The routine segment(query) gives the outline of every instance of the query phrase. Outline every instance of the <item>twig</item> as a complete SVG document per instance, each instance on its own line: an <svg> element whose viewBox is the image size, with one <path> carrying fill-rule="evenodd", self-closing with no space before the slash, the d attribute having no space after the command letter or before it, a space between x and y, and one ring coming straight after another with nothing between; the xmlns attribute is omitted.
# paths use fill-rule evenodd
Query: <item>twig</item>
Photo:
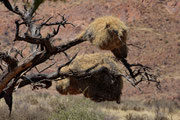
<svg viewBox="0 0 180 120"><path fill-rule="evenodd" d="M63 52L67 59L70 60L70 59L67 53L65 51Z"/></svg>
<svg viewBox="0 0 180 120"><path fill-rule="evenodd" d="M2 72L4 70L0 64L0 68Z"/></svg>
<svg viewBox="0 0 180 120"><path fill-rule="evenodd" d="M127 76L122 76L125 77L133 86L137 86L140 83L144 81L146 81L148 82L149 85L151 81L152 82L156 83L156 86L159 90L160 88L160 81L157 80L157 76L153 74L150 73L150 72L152 69L150 67L142 65L143 64L129 64L125 58L122 58L120 59L124 66L125 66L129 73L127 73ZM133 71L132 67L133 69L135 66L135 70ZM130 77L127 77L128 76Z"/></svg>
<svg viewBox="0 0 180 120"><path fill-rule="evenodd" d="M140 46L133 44L127 44L127 46L132 46L137 48L142 49Z"/></svg>
<svg viewBox="0 0 180 120"><path fill-rule="evenodd" d="M36 65L35 68L36 69L39 74L40 72L37 67Z"/></svg>
<svg viewBox="0 0 180 120"><path fill-rule="evenodd" d="M53 66L55 63L56 62L53 63L45 68L38 73L41 73Z"/></svg>
<svg viewBox="0 0 180 120"><path fill-rule="evenodd" d="M131 85L136 88L140 91L142 91L137 85L141 82L143 81L140 81L136 83L135 84L134 80L130 80L133 79L128 76L122 75L120 76L123 76L127 81L128 79L128 83L129 81Z"/></svg>

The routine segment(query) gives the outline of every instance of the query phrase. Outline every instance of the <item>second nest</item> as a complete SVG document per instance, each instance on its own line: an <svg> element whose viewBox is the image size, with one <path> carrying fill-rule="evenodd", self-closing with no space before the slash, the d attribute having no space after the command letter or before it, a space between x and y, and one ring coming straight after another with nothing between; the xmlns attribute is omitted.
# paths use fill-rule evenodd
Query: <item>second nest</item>
<svg viewBox="0 0 180 120"><path fill-rule="evenodd" d="M94 101L98 102L105 101L115 101L120 104L120 98L122 93L123 83L121 76L117 76L122 73L120 72L119 67L112 54L101 54L97 53L95 54L90 54L78 56L77 57L70 65L63 68L62 67L61 73L68 73L70 72L79 73L95 66L96 66L88 72L92 73L93 72L94 74L85 78L81 78L81 79L73 77L66 78L57 82L56 88L59 93L64 95L71 94L71 95L82 94L86 97L89 98ZM102 68L105 70L100 71L98 71L102 69Z"/></svg>

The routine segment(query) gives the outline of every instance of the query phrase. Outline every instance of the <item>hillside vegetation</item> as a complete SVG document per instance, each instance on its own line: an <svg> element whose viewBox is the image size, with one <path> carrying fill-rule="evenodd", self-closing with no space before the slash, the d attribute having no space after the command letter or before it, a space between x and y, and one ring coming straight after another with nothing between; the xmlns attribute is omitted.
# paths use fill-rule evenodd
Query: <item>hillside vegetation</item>
<svg viewBox="0 0 180 120"><path fill-rule="evenodd" d="M56 3L48 1L41 5L37 14L48 18L51 16L56 16L59 14L65 14L68 20L73 23L75 27L68 26L62 29L57 38L62 38L56 44L69 41L74 38L80 33L95 19L101 16L111 15L120 18L129 27L127 44L134 44L140 46L142 50L132 46L129 46L129 53L127 59L132 63L142 63L153 68L161 81L161 90L157 90L154 84L148 85L144 84L139 86L144 90L142 92L135 88L125 81L122 96L122 101L120 105L118 105L114 102L108 102L96 103L80 95L76 96L64 96L57 93L54 86L47 90L37 90L33 91L28 87L18 90L14 95L14 103L11 117L9 117L8 108L2 98L0 101L0 120L56 120L60 119L63 120L129 120L180 120L180 42L180 1L176 0L106 0L66 0L66 2L56 2ZM13 43L12 41L14 37L15 29L14 21L18 17L7 10L1 3L0 5L0 50L8 50ZM86 42L69 50L70 56L79 50L79 54L86 54L103 52L105 51L100 50ZM68 60L64 57L57 57L55 59L60 64ZM47 72L52 72L56 65L48 70ZM19 48L25 45L21 43L17 43ZM44 29L44 34L47 34L47 29ZM45 63L37 67L42 67L43 65L49 63ZM28 54L29 49L24 52Z"/></svg>

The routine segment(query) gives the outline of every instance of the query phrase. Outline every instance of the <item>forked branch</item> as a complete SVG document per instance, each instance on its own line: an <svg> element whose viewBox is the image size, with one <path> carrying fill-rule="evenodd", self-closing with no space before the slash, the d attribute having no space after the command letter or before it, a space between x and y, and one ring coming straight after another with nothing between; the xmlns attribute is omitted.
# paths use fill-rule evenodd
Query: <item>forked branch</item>
<svg viewBox="0 0 180 120"><path fill-rule="evenodd" d="M53 22L49 23L49 22L52 17L51 17L45 22L38 24L40 25L38 25L34 23L38 20L33 19L33 13L34 13L33 9L37 9L40 4L43 1L39 0L34 0L34 2L32 5L29 10L25 8L25 12L20 12L20 11L17 6L13 7L9 1L10 0L1 0L7 9L19 15L20 15L21 19L15 21L16 27L16 32L14 41L23 41L32 44L44 46L45 48L44 50L38 51L30 58L28 58L29 60L24 62L20 61L18 65L18 61L14 58L3 53L0 53L0 55L1 59L7 63L9 67L14 66L11 68L11 72L5 71L0 77L0 83L1 81L0 88L0 93L5 89L7 85L10 81L16 77L21 77L23 73L27 72L38 65L46 61L52 56L57 54L61 52L64 52L72 47L85 41L86 40L76 39L74 40L58 46L53 46L51 42L54 37L59 33L60 26L64 27L68 24L72 25L72 24L68 22L66 18L63 16L61 16L62 20L57 22ZM48 34L44 39L41 35L41 28L44 26L57 26L56 30L55 28L53 32L54 33ZM29 30L22 34L20 32L20 26L21 26L24 25ZM37 3L34 3L38 1L37 6L35 4ZM35 32L34 33L36 34L29 34L31 33ZM5 70L2 68L1 66L1 70Z"/></svg>
<svg viewBox="0 0 180 120"><path fill-rule="evenodd" d="M130 82L132 86L137 87L140 91L140 88L136 86L140 83L144 81L148 83L149 85L152 82L156 83L156 86L159 90L160 88L160 81L158 81L157 76L151 73L151 69L152 70L150 67L142 65L143 64L129 64L125 58L121 58L121 61L128 71L127 75L121 75Z"/></svg>

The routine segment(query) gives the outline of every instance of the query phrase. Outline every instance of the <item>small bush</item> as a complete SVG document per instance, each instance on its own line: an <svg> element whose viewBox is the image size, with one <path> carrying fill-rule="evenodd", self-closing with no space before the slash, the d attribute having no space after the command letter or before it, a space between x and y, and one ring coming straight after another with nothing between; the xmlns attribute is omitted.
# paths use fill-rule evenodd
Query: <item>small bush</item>
<svg viewBox="0 0 180 120"><path fill-rule="evenodd" d="M77 99L79 98L75 98L70 100L69 100L65 102L63 99L62 103L59 103L57 98L53 101L49 103L51 104L53 108L53 112L50 116L50 120L54 120L58 119L63 120L104 120L105 114L104 114L99 111L97 111L91 108L96 106L92 106L93 104L87 100Z"/></svg>

